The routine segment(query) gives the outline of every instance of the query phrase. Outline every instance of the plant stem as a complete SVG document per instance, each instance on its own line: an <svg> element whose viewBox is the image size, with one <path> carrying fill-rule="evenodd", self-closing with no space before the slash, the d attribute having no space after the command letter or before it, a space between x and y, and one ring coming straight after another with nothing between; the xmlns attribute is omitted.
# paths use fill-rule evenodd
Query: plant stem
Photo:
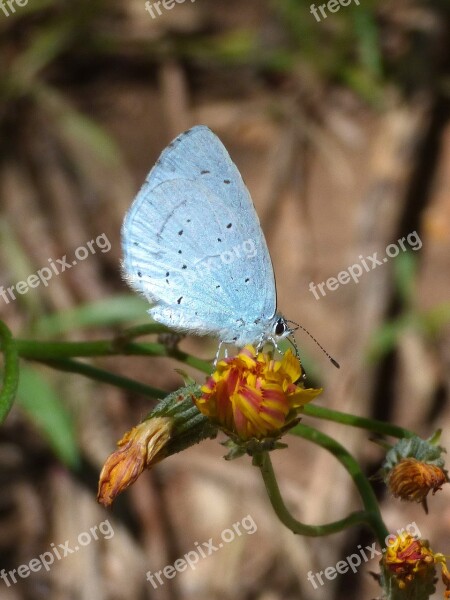
<svg viewBox="0 0 450 600"><path fill-rule="evenodd" d="M365 429L377 434L390 436L398 438L410 438L415 436L416 434L404 428L388 423L368 418L353 415L315 405L310 404L303 407L303 413L309 416L327 420L360 428Z"/></svg>
<svg viewBox="0 0 450 600"><path fill-rule="evenodd" d="M369 522L369 516L365 511L353 512L345 518L337 521L321 525L307 525L298 521L291 515L283 501L274 472L270 457L268 452L263 452L255 455L253 460L253 464L259 467L269 496L270 501L280 521L294 533L311 537L315 537L328 535L339 532L350 526Z"/></svg>
<svg viewBox="0 0 450 600"><path fill-rule="evenodd" d="M167 333L173 333L167 326L157 323L145 324L139 325L127 328L121 331L120 336L126 339L131 339L137 337L148 335L162 334Z"/></svg>
<svg viewBox="0 0 450 600"><path fill-rule="evenodd" d="M117 355L150 356L170 357L210 375L212 368L211 363L198 358L176 349L171 349L162 344L154 343L140 343L131 342L118 338L110 340L99 340L87 342L64 342L21 340L16 340L15 343L20 357L30 360L47 361L65 358L109 356Z"/></svg>
<svg viewBox="0 0 450 600"><path fill-rule="evenodd" d="M80 374L94 380L113 385L122 389L141 394L151 398L160 399L166 396L167 392L144 384L122 376L117 375L107 371L82 362L70 359L55 359L38 361L42 363L58 370Z"/></svg>
<svg viewBox="0 0 450 600"><path fill-rule="evenodd" d="M339 443L325 434L309 426L299 423L289 432L293 434L308 440L318 445L332 453L348 472L352 478L357 488L364 506L366 517L366 521L375 534L380 545L384 547L384 541L388 533L387 529L382 519L377 500L373 490L367 478L362 471L359 465L353 456Z"/></svg>

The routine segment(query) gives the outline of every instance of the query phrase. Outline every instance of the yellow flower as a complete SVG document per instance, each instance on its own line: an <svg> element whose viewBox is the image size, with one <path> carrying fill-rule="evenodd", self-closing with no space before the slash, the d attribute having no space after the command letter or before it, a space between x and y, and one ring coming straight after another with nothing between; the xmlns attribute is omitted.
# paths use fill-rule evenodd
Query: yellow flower
<svg viewBox="0 0 450 600"><path fill-rule="evenodd" d="M118 443L119 449L109 456L101 472L98 491L97 500L106 507L111 505L118 494L135 482L144 469L148 468L166 456L162 451L170 439L174 421L172 417L154 417L141 423L126 433Z"/></svg>
<svg viewBox="0 0 450 600"><path fill-rule="evenodd" d="M321 393L321 389L305 389L302 383L296 383L301 380L302 369L299 361L289 349L280 360L275 360L266 353L257 353L253 346L247 345L237 356L220 361L215 371L202 388L202 396L195 401L201 413L218 423L228 432L237 435L241 440L260 439L277 436L285 429L296 421L298 413L304 405Z"/></svg>
<svg viewBox="0 0 450 600"><path fill-rule="evenodd" d="M407 600L414 598L428 598L435 592L436 572L436 566L440 564L442 572L442 579L446 587L445 598L450 598L450 576L446 564L446 558L443 554L433 552L426 540L417 539L409 535L401 534L386 548L386 552L381 561L382 571L381 580L384 591L391 590L386 597ZM392 593L392 583L397 589L399 593Z"/></svg>
<svg viewBox="0 0 450 600"><path fill-rule="evenodd" d="M407 585L413 581L416 576L421 577L425 576L430 570L434 570L435 559L433 553L425 540L419 540L409 535L399 535L386 549L386 553L383 559L384 564L395 577L400 589L404 589Z"/></svg>
<svg viewBox="0 0 450 600"><path fill-rule="evenodd" d="M442 570L442 580L446 588L446 590L444 593L444 598L448 599L449 597L450 599L450 573L447 567L445 558L443 555L439 555L442 556L441 564Z"/></svg>
<svg viewBox="0 0 450 600"><path fill-rule="evenodd" d="M402 499L410 501L423 502L430 491L434 494L441 489L443 484L447 482L447 476L443 469L438 466L420 461L414 458L406 458L399 461L388 474L387 482L390 490L393 495Z"/></svg>

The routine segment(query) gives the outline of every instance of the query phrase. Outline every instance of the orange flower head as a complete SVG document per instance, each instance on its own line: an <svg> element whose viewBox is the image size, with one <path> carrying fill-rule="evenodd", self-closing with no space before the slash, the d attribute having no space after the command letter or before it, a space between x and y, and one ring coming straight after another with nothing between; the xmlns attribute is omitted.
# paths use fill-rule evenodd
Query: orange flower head
<svg viewBox="0 0 450 600"><path fill-rule="evenodd" d="M217 365L216 370L201 389L203 394L195 401L200 412L218 424L228 433L236 436L241 440L246 441L255 438L259 440L278 436L297 421L297 416L304 405L314 399L323 390L311 388L306 390L301 382L302 369L299 361L289 349L280 360L275 360L267 353L257 353L253 346L247 345L237 356L221 360Z"/></svg>

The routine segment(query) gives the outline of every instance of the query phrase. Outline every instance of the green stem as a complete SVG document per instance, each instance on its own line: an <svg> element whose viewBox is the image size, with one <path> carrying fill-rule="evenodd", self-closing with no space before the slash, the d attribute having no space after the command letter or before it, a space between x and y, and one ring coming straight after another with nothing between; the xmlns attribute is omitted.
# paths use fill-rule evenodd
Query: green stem
<svg viewBox="0 0 450 600"><path fill-rule="evenodd" d="M4 362L3 385L0 394L0 423L4 421L12 406L17 390L19 379L19 357L15 342L9 329L1 320L0 322L0 335L1 345L4 356Z"/></svg>
<svg viewBox="0 0 450 600"><path fill-rule="evenodd" d="M362 471L359 465L353 456L339 443L325 434L309 426L299 423L289 432L293 434L308 440L331 452L350 474L357 488L364 506L366 517L366 521L375 534L380 545L384 547L384 541L388 533L380 512L377 500L373 490L367 478Z"/></svg>
<svg viewBox="0 0 450 600"><path fill-rule="evenodd" d="M140 325L124 329L120 334L120 336L126 339L130 339L141 336L158 334L173 333L167 326L157 323L149 323Z"/></svg>
<svg viewBox="0 0 450 600"><path fill-rule="evenodd" d="M315 405L310 404L304 406L303 413L309 416L327 420L360 428L365 429L377 434L390 436L398 438L410 438L415 436L416 434L404 428L388 423L368 418L357 416L351 414L333 410Z"/></svg>
<svg viewBox="0 0 450 600"><path fill-rule="evenodd" d="M117 355L131 355L169 357L173 358L210 375L212 368L211 363L190 355L177 349L167 348L164 344L152 343L134 343L118 338L110 340L99 340L87 342L64 342L21 340L15 341L19 356L31 360L46 361L64 358L110 356Z"/></svg>
<svg viewBox="0 0 450 600"><path fill-rule="evenodd" d="M82 362L70 359L55 359L53 360L43 360L42 363L58 370L80 374L97 381L110 384L117 387L153 398L158 399L164 398L168 393L164 391L144 384L122 376L117 375L107 371Z"/></svg>
<svg viewBox="0 0 450 600"><path fill-rule="evenodd" d="M354 512L340 520L326 524L314 526L304 524L298 521L291 515L283 501L274 472L270 457L267 451L254 455L253 464L259 467L269 496L270 501L280 521L294 533L311 537L315 537L328 535L339 532L353 525L369 522L369 515L364 511Z"/></svg>

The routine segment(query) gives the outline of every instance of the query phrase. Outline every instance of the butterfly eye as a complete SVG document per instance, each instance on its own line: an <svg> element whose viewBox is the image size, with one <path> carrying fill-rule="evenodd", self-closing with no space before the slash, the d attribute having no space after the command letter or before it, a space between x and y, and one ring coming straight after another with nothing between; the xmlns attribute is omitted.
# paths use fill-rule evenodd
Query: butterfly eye
<svg viewBox="0 0 450 600"><path fill-rule="evenodd" d="M284 319L283 318L279 318L276 323L274 331L276 336L282 336L287 330L287 325Z"/></svg>

